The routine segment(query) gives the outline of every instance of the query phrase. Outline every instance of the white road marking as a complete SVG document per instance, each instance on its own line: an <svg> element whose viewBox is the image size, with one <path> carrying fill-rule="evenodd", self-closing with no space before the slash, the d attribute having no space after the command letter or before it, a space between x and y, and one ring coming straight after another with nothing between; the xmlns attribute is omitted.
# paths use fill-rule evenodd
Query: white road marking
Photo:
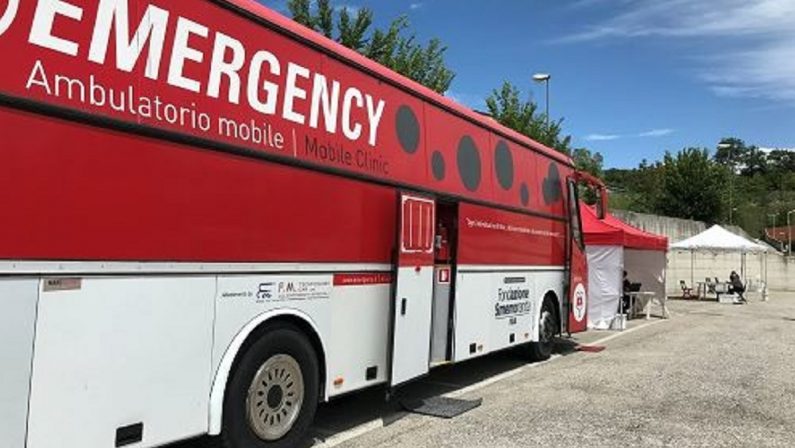
<svg viewBox="0 0 795 448"><path fill-rule="evenodd" d="M514 369L486 379L463 388L443 395L443 396L452 398L461 396L468 393L478 390L516 375L525 370L543 365L562 357L562 355L553 355L549 360L525 365Z"/></svg>
<svg viewBox="0 0 795 448"><path fill-rule="evenodd" d="M633 332L638 330L644 328L664 322L668 322L668 319L659 319L661 320L651 321L645 324L622 331L615 334L610 335L587 344L582 344L588 346L599 345L616 338Z"/></svg>
<svg viewBox="0 0 795 448"><path fill-rule="evenodd" d="M380 418L357 426L351 429L336 434L326 439L321 444L315 444L314 447L321 448L331 448L351 440L369 432L384 427L384 420Z"/></svg>
<svg viewBox="0 0 795 448"><path fill-rule="evenodd" d="M466 394L486 387L514 376L526 370L544 365L562 358L562 355L553 355L549 360L525 365L486 379L463 388L443 395L443 396L451 398L459 397ZM336 434L313 446L313 448L332 448L356 438L377 429L383 428L385 424L382 418L378 418L347 430ZM662 320L652 321L597 340L586 345L598 345L619 337L633 332L668 320Z"/></svg>
<svg viewBox="0 0 795 448"><path fill-rule="evenodd" d="M426 384L438 386L448 388L454 389L458 389L460 386L460 384L438 381L423 379L425 380L421 380L421 383Z"/></svg>
<svg viewBox="0 0 795 448"><path fill-rule="evenodd" d="M525 365L473 384L462 389L457 390L443 395L447 397L457 397L465 394L485 387L516 375L527 369L545 365L563 357L562 355L553 355L548 361L541 362ZM666 321L662 320L652 321L605 337L584 345L592 346L601 344L624 335L629 334L640 329L648 327Z"/></svg>

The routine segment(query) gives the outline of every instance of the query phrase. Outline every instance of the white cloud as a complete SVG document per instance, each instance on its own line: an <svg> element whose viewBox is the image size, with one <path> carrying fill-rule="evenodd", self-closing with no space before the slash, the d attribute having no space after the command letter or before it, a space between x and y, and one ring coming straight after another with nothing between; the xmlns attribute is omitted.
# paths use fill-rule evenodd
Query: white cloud
<svg viewBox="0 0 795 448"><path fill-rule="evenodd" d="M684 37L753 35L760 36L775 34L787 36L792 35L792 21L795 14L795 3L790 0L712 0L708 2L701 0L637 0L633 2L624 2L624 11L614 16L605 22L591 26L582 32L569 36L567 40L590 40L611 37L636 37L651 36Z"/></svg>
<svg viewBox="0 0 795 448"><path fill-rule="evenodd" d="M675 131L673 129L665 128L655 129L639 133L635 136L640 137L660 137L670 135Z"/></svg>
<svg viewBox="0 0 795 448"><path fill-rule="evenodd" d="M425 5L424 4L420 2L415 2L417 3L412 3L409 5L409 9L412 10L416 10L421 8Z"/></svg>
<svg viewBox="0 0 795 448"><path fill-rule="evenodd" d="M635 0L622 2L619 13L600 23L596 23L577 33L563 38L562 42L577 42L616 39L643 38L673 38L694 43L691 56L699 59L698 75L716 95L735 97L753 97L781 100L795 103L795 0ZM607 4L597 0L583 0L579 3L584 7ZM712 44L712 55L705 55L706 49L701 44ZM715 57L716 47L720 53Z"/></svg>
<svg viewBox="0 0 795 448"><path fill-rule="evenodd" d="M626 138L650 138L667 136L675 132L675 130L668 128L660 128L632 134L601 134L599 133L586 135L583 140L590 141L608 141Z"/></svg>
<svg viewBox="0 0 795 448"><path fill-rule="evenodd" d="M447 91L444 95L448 98L456 102L466 106L473 109L480 110L485 109L485 95L463 92Z"/></svg>
<svg viewBox="0 0 795 448"><path fill-rule="evenodd" d="M608 141L615 140L619 139L623 137L622 135L614 134L589 134L583 138L587 141Z"/></svg>
<svg viewBox="0 0 795 448"><path fill-rule="evenodd" d="M773 147L759 147L759 150L766 153L769 153L773 151L784 151L795 152L795 147L791 148L781 147L783 148Z"/></svg>

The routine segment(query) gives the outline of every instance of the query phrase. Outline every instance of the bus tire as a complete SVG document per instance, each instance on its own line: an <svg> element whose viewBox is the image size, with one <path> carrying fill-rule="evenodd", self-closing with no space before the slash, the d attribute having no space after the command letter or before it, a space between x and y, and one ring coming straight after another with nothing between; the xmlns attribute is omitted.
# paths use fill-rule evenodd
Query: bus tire
<svg viewBox="0 0 795 448"><path fill-rule="evenodd" d="M559 332L555 308L552 300L546 298L543 302L541 310L539 314L539 340L536 342L531 342L528 347L528 356L532 362L543 361L549 359L553 351L554 341L555 335Z"/></svg>
<svg viewBox="0 0 795 448"><path fill-rule="evenodd" d="M299 329L287 324L277 324L267 330L247 348L237 364L228 384L224 402L222 439L226 448L283 448L296 446L303 440L316 412L319 398L319 369L317 356L308 338Z"/></svg>

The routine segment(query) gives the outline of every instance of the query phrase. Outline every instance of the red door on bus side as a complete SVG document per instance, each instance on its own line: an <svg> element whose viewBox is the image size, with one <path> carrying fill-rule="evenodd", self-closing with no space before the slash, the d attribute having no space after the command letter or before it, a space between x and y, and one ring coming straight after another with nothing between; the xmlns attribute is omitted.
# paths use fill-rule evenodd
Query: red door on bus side
<svg viewBox="0 0 795 448"><path fill-rule="evenodd" d="M567 331L571 334L587 330L587 314L588 296L587 292L588 282L587 260L582 230L577 185L574 180L568 180L568 210L569 216L567 253L568 271L567 292L566 296L568 307Z"/></svg>

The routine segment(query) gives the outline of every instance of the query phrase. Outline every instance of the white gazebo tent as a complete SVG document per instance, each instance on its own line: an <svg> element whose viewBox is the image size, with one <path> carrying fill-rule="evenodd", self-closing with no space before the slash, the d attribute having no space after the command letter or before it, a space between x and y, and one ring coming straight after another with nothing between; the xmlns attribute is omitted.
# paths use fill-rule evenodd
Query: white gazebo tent
<svg viewBox="0 0 795 448"><path fill-rule="evenodd" d="M692 237L671 245L669 249L676 250L683 250L691 252L691 286L695 286L694 269L694 265L695 253L700 251L721 252L732 252L741 254L741 278L746 279L746 267L745 258L746 254L751 253L755 254L767 252L767 247L753 242L718 225L714 225L708 229ZM764 272L764 279L765 289L767 284L767 270L765 267Z"/></svg>

